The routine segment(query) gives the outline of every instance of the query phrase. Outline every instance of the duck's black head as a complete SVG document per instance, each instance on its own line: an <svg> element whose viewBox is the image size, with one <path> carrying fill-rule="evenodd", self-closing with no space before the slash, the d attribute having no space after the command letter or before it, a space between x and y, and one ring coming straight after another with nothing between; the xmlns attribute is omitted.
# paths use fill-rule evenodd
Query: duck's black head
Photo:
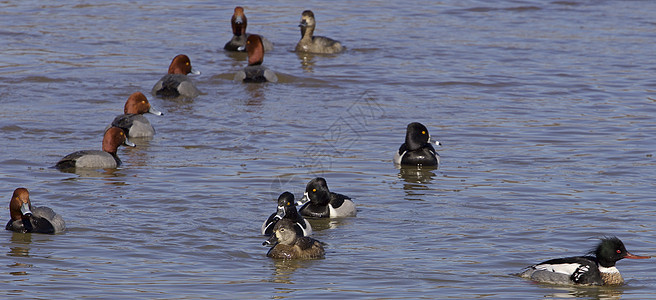
<svg viewBox="0 0 656 300"><path fill-rule="evenodd" d="M643 259L650 258L650 256L640 256L634 255L627 251L623 243L619 238L615 237L606 237L601 239L601 240L595 249L589 253L595 255L599 264L604 267L611 267L615 266L616 262L624 258L633 259Z"/></svg>
<svg viewBox="0 0 656 300"><path fill-rule="evenodd" d="M405 143L409 150L414 150L419 149L430 142L430 135L427 128L423 124L416 122L408 124L406 134Z"/></svg>

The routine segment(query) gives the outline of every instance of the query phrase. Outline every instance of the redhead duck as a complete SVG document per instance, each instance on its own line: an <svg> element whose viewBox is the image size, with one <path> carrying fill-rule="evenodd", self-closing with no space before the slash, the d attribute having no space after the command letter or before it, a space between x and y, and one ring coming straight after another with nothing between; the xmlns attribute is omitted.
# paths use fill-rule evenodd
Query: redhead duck
<svg viewBox="0 0 656 300"><path fill-rule="evenodd" d="M299 203L305 203L299 211L301 215L309 217L324 218L328 218L351 217L357 214L354 202L347 196L329 191L325 178L318 177L311 180L306 186L304 196Z"/></svg>
<svg viewBox="0 0 656 300"><path fill-rule="evenodd" d="M416 122L408 124L406 133L405 142L400 146L399 150L395 153L393 161L396 165L411 166L431 166L438 167L440 161L440 157L431 144L430 139L430 135L426 127L423 124ZM442 145L436 141L436 145Z"/></svg>
<svg viewBox="0 0 656 300"><path fill-rule="evenodd" d="M121 161L117 155L117 150L119 146L124 145L134 147L135 145L128 140L123 130L117 127L111 127L104 134L102 145L102 150L83 150L72 153L64 157L57 163L55 167L61 170L76 168L116 168L121 165Z"/></svg>
<svg viewBox="0 0 656 300"><path fill-rule="evenodd" d="M275 73L262 65L265 50L264 50L260 36L254 34L249 36L245 45L248 55L248 66L236 73L234 80L237 81L242 81L248 83L273 82L277 82L277 77Z"/></svg>
<svg viewBox="0 0 656 300"><path fill-rule="evenodd" d="M323 54L332 54L341 52L344 49L340 42L323 36L313 36L316 24L313 12L310 10L303 11L301 21L299 25L301 29L301 38L296 46L295 51L299 52L303 52Z"/></svg>
<svg viewBox="0 0 656 300"><path fill-rule="evenodd" d="M130 95L124 106L124 114L117 116L113 121L111 125L113 127L118 127L124 130L130 138L137 137L152 137L156 132L148 120L143 114L148 113L156 115L163 115L163 113L157 110L152 107L144 94L140 92L136 92Z"/></svg>
<svg viewBox="0 0 656 300"><path fill-rule="evenodd" d="M312 228L309 222L308 222L298 213L294 199L294 195L289 192L284 192L279 196L278 201L277 212L270 215L270 216L262 225L261 231L263 235L272 235L274 226L280 219L288 219L292 220L294 225L293 227L297 234L301 236L309 236L312 232Z"/></svg>
<svg viewBox="0 0 656 300"><path fill-rule="evenodd" d="M180 97L185 98L196 98L200 93L192 81L188 78L187 74L199 75L201 73L193 69L189 57L183 54L181 54L174 57L168 69L168 74L164 75L154 86L152 90L152 94L164 98L176 98Z"/></svg>
<svg viewBox="0 0 656 300"><path fill-rule="evenodd" d="M224 49L228 51L246 51L246 48L240 48L245 46L247 38L250 34L246 33L247 19L244 13L243 7L238 6L235 7L233 15L231 19L231 24L233 35L232 39L224 45ZM261 37L265 51L273 51L273 44L265 38L261 36Z"/></svg>
<svg viewBox="0 0 656 300"><path fill-rule="evenodd" d="M51 209L47 207L38 207L32 206L29 197L29 191L25 188L17 188L13 193L9 206L11 218L6 226L6 230L9 230L22 233L38 233L53 234L63 232L66 228L65 223L61 216L57 214Z"/></svg>
<svg viewBox="0 0 656 300"><path fill-rule="evenodd" d="M596 248L589 252L587 256L579 256L553 259L545 261L541 263L527 267L528 269L518 275L538 282L573 285L574 284L587 285L618 285L623 284L624 280L615 265L617 261L625 258L632 259L647 259L651 256L639 256L629 253L626 249L622 241L616 237L609 237L601 239Z"/></svg>
<svg viewBox="0 0 656 300"><path fill-rule="evenodd" d="M269 257L279 259L314 259L323 258L325 254L324 249L320 242L312 238L297 235L297 234L294 228L294 222L289 219L282 219L274 225L273 234L263 245L273 245L266 255Z"/></svg>

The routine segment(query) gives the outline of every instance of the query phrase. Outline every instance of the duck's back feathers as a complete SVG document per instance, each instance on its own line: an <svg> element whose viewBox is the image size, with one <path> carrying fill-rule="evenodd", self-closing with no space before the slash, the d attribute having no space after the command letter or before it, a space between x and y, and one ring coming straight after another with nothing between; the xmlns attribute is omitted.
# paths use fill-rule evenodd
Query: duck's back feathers
<svg viewBox="0 0 656 300"><path fill-rule="evenodd" d="M146 117L140 114L124 114L116 117L111 124L111 126L120 128L127 132L129 137L149 137L154 135L155 131L153 127L149 121Z"/></svg>
<svg viewBox="0 0 656 300"><path fill-rule="evenodd" d="M153 88L153 94L163 98L176 98L181 95L180 86L183 83L189 80L187 75L183 74L166 74L157 82Z"/></svg>
<svg viewBox="0 0 656 300"><path fill-rule="evenodd" d="M320 242L309 237L297 237L295 243L291 245L277 244L268 251L267 256L272 258L283 259L314 259L323 258L326 252Z"/></svg>
<svg viewBox="0 0 656 300"><path fill-rule="evenodd" d="M254 83L273 82L277 82L278 79L275 73L269 69L261 65L255 65L253 66L248 66L241 70L236 73L234 80L237 81L242 81L246 83Z"/></svg>
<svg viewBox="0 0 656 300"><path fill-rule="evenodd" d="M63 158L56 164L55 168L62 170L73 168L95 168L99 169L110 168L115 168L121 165L121 161L117 156L101 150L82 150L71 153Z"/></svg>
<svg viewBox="0 0 656 300"><path fill-rule="evenodd" d="M519 274L522 277L541 282L557 284L570 284L593 285L604 285L601 276L595 257L589 256L581 257L570 257L548 260L538 264L529 267L523 272Z"/></svg>
<svg viewBox="0 0 656 300"><path fill-rule="evenodd" d="M54 212L53 210L47 207L32 207L31 211L33 215L24 215L21 220L9 221L6 226L6 230L24 233L36 233L51 234L63 232L66 228L65 223L62 217Z"/></svg>

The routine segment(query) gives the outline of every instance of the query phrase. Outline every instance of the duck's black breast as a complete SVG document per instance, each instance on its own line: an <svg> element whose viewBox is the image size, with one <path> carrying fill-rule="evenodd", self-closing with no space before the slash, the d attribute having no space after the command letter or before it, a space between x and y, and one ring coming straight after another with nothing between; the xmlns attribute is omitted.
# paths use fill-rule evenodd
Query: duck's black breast
<svg viewBox="0 0 656 300"><path fill-rule="evenodd" d="M414 165L433 166L437 166L438 163L435 151L431 145L426 146L416 150L406 151L402 157L401 162L402 165Z"/></svg>
<svg viewBox="0 0 656 300"><path fill-rule="evenodd" d="M327 205L323 206L314 204L311 202L309 202L304 205L303 205L299 211L301 215L311 217L321 218L324 217L329 217L330 213L329 208Z"/></svg>

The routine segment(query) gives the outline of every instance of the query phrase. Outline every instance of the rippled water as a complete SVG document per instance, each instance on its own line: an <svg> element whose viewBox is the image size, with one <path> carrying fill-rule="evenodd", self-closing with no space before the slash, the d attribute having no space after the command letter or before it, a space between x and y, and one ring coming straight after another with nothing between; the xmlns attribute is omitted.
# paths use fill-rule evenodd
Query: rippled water
<svg viewBox="0 0 656 300"><path fill-rule="evenodd" d="M232 75L245 65L245 56L223 53L222 46L230 37L229 21L235 3L166 0L146 3L123 1L0 2L0 104L0 150L1 196L7 202L16 186L30 188L33 204L51 206L66 219L69 231L58 236L2 232L0 295L27 298L313 298L463 298L534 299L538 298L635 299L656 298L656 269L653 261L619 261L627 285L607 288L571 288L537 284L509 275L544 259L585 253L601 235L618 235L634 254L656 254L653 237L656 133L656 84L654 80L655 1L367 1L346 3L278 1L265 5L255 1L241 3L249 20L248 32L264 34L277 47L266 55L264 64L278 73L279 84L248 85L231 82ZM153 140L134 140L138 147L118 150L125 165L119 170L63 173L51 168L62 156L79 149L99 149L103 130L122 109L127 96L136 91L148 92L176 54L186 53L202 74L193 78L203 94L196 99L175 101L148 97L165 116L148 116L158 131ZM341 220L312 220L315 238L327 244L324 260L283 262L266 258L258 226L275 208L275 198L286 189L300 197L305 185L313 176L325 176L332 190L355 198L359 216ZM441 143L442 166L437 170L397 170L390 161L411 121L423 122ZM341 40L348 50L336 56L297 55L291 51L300 36L297 25L303 10L312 8L317 18L317 33Z"/></svg>

